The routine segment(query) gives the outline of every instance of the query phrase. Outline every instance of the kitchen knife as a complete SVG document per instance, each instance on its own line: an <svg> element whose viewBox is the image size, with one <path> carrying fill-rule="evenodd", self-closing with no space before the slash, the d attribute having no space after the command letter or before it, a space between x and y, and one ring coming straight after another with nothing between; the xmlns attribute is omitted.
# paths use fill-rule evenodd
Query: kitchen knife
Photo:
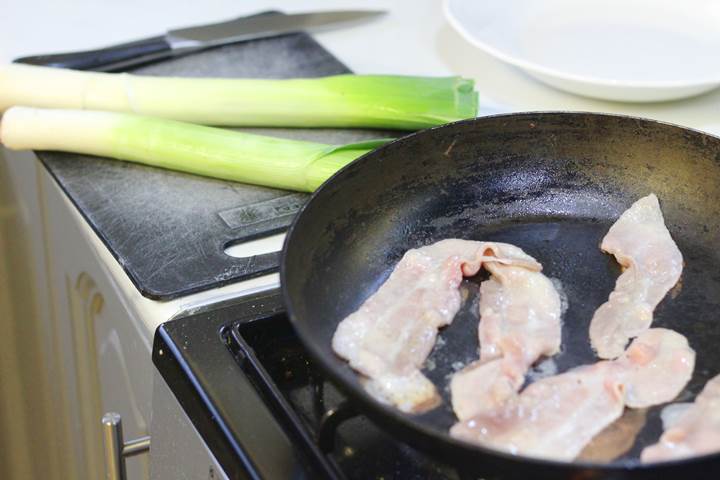
<svg viewBox="0 0 720 480"><path fill-rule="evenodd" d="M94 50L24 57L14 60L18 63L84 70L115 71L212 47L243 41L302 31L315 31L375 17L384 14L384 11L333 11L293 14L285 14L278 12L270 12L217 23L170 30L164 35L154 37Z"/></svg>

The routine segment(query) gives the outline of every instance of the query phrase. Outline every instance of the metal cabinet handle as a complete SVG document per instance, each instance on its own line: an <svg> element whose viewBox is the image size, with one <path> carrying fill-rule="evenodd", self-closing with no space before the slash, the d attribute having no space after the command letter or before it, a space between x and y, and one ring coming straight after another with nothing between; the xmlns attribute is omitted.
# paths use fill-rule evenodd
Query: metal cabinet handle
<svg viewBox="0 0 720 480"><path fill-rule="evenodd" d="M106 473L105 478L108 480L126 480L125 458L140 454L148 451L150 447L150 437L146 436L126 442L123 441L122 424L121 416L117 413L111 412L105 414L102 418L103 435L105 455Z"/></svg>

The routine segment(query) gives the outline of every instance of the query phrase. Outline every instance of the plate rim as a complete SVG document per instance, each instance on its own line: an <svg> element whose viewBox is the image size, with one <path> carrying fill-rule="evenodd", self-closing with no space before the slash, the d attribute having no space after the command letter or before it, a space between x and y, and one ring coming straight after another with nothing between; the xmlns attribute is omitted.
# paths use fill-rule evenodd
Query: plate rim
<svg viewBox="0 0 720 480"><path fill-rule="evenodd" d="M704 86L720 85L720 72L713 78L703 78L699 80L687 81L668 80L658 81L640 81L614 80L578 74L544 66L538 63L518 57L477 38L466 29L461 20L454 15L451 9L451 3L464 0L443 0L442 7L444 16L452 28L464 39L475 47L508 64L535 74L554 78L560 80L585 84L589 86L600 86L613 88L640 89L685 89L700 88Z"/></svg>

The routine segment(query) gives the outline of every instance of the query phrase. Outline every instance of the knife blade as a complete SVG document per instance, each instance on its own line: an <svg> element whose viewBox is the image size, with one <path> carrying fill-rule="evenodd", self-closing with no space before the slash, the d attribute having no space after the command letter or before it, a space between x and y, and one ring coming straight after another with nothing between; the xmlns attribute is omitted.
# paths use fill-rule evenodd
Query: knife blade
<svg viewBox="0 0 720 480"><path fill-rule="evenodd" d="M317 31L336 27L377 17L386 12L377 10L358 10L356 11L331 11L291 14L285 14L278 12L269 12L212 24L173 29L162 35L94 50L32 56L17 58L14 62L80 70L116 71L222 45L304 31Z"/></svg>

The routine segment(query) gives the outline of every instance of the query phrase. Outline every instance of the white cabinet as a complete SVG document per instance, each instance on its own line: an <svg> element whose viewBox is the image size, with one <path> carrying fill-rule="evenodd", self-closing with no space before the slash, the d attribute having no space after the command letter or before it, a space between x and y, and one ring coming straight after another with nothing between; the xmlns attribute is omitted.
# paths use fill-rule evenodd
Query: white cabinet
<svg viewBox="0 0 720 480"><path fill-rule="evenodd" d="M105 412L114 411L122 415L124 434L127 439L148 435L152 394L152 382L151 345L145 341L142 326L125 307L110 277L85 240L77 223L69 211L70 206L64 195L47 173L41 169L40 190L45 206L45 223L48 248L48 277L51 287L59 360L62 364L67 406L76 435L75 441L82 444L83 469L87 474L84 478L101 478L104 470L100 419ZM148 478L148 465L147 454L127 460L128 479Z"/></svg>
<svg viewBox="0 0 720 480"><path fill-rule="evenodd" d="M4 151L1 164L3 203L0 207L0 287L0 312L3 316L0 344L2 370L0 416L0 440L4 456L10 459L0 472L10 474L10 478L64 478L95 479L104 477L104 461L100 419L104 412L115 411L122 415L125 439L147 435L150 421L152 385L151 343L145 325L135 317L102 261L95 255L76 211L46 171L29 154ZM140 455L127 460L128 479L144 479L149 477L148 455ZM38 459L37 451L46 453Z"/></svg>

